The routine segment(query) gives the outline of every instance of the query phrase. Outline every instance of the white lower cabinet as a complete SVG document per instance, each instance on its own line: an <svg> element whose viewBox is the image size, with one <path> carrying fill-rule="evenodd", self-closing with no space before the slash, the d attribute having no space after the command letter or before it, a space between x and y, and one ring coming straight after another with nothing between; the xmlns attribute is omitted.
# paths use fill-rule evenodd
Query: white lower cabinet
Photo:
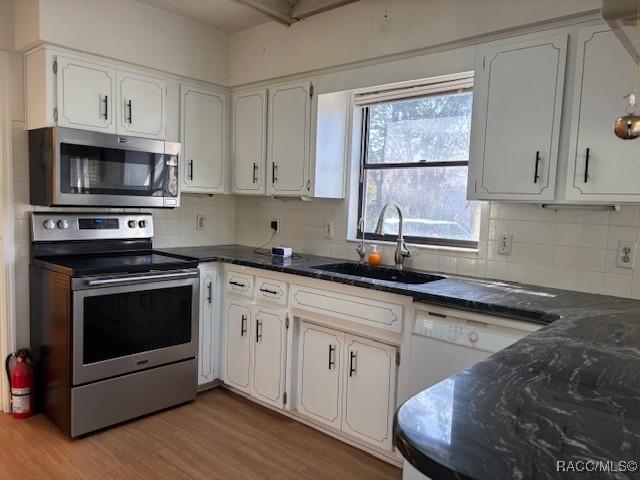
<svg viewBox="0 0 640 480"><path fill-rule="evenodd" d="M213 382L218 376L218 367L217 356L218 348L217 333L218 335L216 308L215 310L216 301L215 297L216 275L215 269L204 267L200 267L200 296L199 329L198 378L198 385L203 385Z"/></svg>
<svg viewBox="0 0 640 480"><path fill-rule="evenodd" d="M341 425L342 369L342 348L344 341L344 333L301 321L299 339L299 371L298 378L299 392L297 408L298 412L314 420L340 430Z"/></svg>
<svg viewBox="0 0 640 480"><path fill-rule="evenodd" d="M232 300L226 303L224 315L225 337L225 382L233 387L245 392L249 393L250 389L251 347L249 326L252 318L251 309L251 305Z"/></svg>
<svg viewBox="0 0 640 480"><path fill-rule="evenodd" d="M301 321L299 343L299 392L297 408L298 412L316 421L340 430L345 433L389 452L392 448L392 421L395 408L396 347Z"/></svg>
<svg viewBox="0 0 640 480"><path fill-rule="evenodd" d="M256 305L255 309L253 338L252 342L252 395L262 401L281 408L284 404L284 397L285 379L287 314L284 312Z"/></svg>
<svg viewBox="0 0 640 480"><path fill-rule="evenodd" d="M345 382L343 400L343 415L342 430L348 434L387 450L392 450L392 427L395 404L396 356L396 348L379 342L350 335L345 336Z"/></svg>
<svg viewBox="0 0 640 480"><path fill-rule="evenodd" d="M288 321L286 311L265 307L241 300L232 298L228 300L225 309L225 341L224 356L225 372L224 379L227 384L250 395L263 402L281 408L285 406L285 377L287 353L287 331Z"/></svg>

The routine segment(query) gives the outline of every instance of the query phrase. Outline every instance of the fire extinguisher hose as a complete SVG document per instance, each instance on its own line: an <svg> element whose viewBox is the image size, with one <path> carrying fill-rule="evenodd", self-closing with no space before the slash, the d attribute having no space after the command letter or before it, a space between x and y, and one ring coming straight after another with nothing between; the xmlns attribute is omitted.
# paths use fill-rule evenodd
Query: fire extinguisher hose
<svg viewBox="0 0 640 480"><path fill-rule="evenodd" d="M7 380L9 384L10 389L11 387L11 378L10 365L10 361L13 356L13 354L9 354L11 355L8 355L5 361L5 368L7 376Z"/></svg>

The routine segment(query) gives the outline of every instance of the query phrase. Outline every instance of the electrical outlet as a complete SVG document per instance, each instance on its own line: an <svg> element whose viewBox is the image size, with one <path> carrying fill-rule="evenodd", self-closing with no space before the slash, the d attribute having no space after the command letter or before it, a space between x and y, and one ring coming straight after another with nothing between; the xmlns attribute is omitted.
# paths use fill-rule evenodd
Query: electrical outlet
<svg viewBox="0 0 640 480"><path fill-rule="evenodd" d="M280 228L280 223L278 219L272 219L270 222L270 226L272 233L278 233Z"/></svg>
<svg viewBox="0 0 640 480"><path fill-rule="evenodd" d="M632 241L620 241L618 245L616 262L616 266L619 268L632 269L634 266L637 243Z"/></svg>
<svg viewBox="0 0 640 480"><path fill-rule="evenodd" d="M334 239L334 223L332 222L326 222L324 228L324 238L330 240Z"/></svg>
<svg viewBox="0 0 640 480"><path fill-rule="evenodd" d="M204 231L205 229L206 221L206 217L205 215L197 214L196 217L196 230L199 231Z"/></svg>
<svg viewBox="0 0 640 480"><path fill-rule="evenodd" d="M512 244L513 236L509 234L504 234L499 236L498 241L496 253L500 255L511 255L512 249Z"/></svg>

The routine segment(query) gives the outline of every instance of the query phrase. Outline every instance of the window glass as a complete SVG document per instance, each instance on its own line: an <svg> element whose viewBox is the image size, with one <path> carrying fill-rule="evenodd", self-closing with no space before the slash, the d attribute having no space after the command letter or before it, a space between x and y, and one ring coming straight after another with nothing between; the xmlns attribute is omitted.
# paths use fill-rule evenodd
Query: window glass
<svg viewBox="0 0 640 480"><path fill-rule="evenodd" d="M472 95L470 91L438 95L423 98L382 104L369 107L370 122L367 157L367 163L435 162L469 160L469 149Z"/></svg>
<svg viewBox="0 0 640 480"><path fill-rule="evenodd" d="M371 239L396 241L399 225L398 216L394 208L388 208L380 233L375 231L383 206L391 202L401 207L404 219L403 233L409 242L468 247L477 247L479 235L480 204L466 201L472 101L472 90L447 89L444 83L442 92L419 98L403 99L364 107L363 128L365 139L363 143L359 216L365 219L365 236Z"/></svg>

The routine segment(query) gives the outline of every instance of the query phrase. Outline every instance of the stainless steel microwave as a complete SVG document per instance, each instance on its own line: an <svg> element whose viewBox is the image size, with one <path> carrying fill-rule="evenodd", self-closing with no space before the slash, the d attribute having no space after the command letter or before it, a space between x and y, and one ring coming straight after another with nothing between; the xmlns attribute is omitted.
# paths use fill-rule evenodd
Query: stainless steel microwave
<svg viewBox="0 0 640 480"><path fill-rule="evenodd" d="M180 144L166 141L125 136L58 127L50 127L29 131L30 182L30 200L32 205L57 206L153 207L173 208L180 205L180 196L178 176L179 168Z"/></svg>

